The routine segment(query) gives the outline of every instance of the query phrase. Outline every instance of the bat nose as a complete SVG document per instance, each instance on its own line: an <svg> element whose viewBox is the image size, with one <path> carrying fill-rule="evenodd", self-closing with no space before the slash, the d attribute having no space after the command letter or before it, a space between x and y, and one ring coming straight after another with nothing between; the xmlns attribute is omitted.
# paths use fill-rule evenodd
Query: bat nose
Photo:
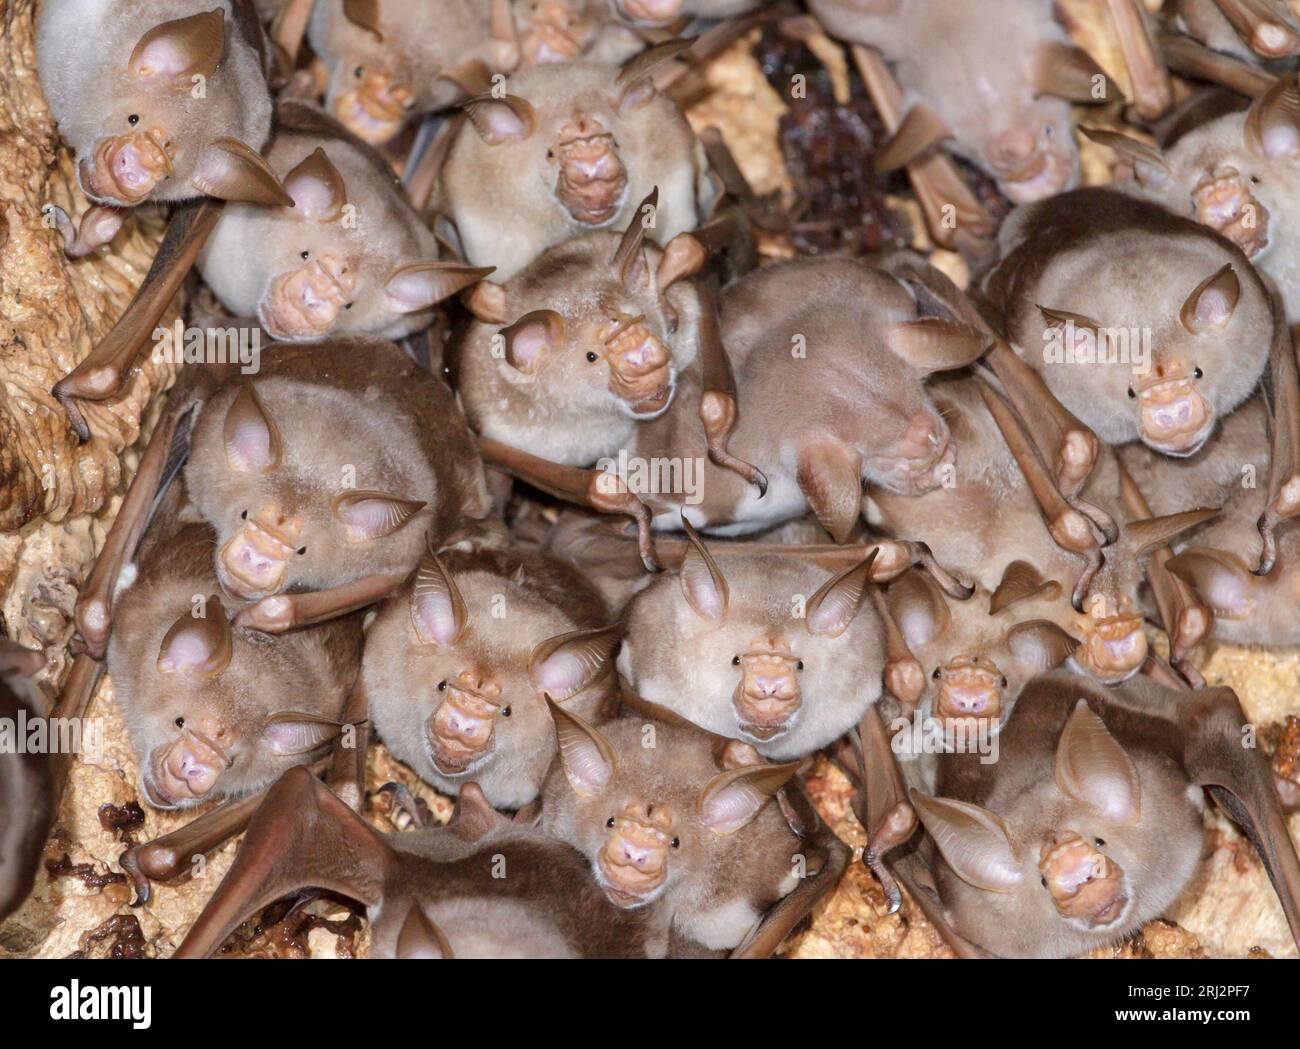
<svg viewBox="0 0 1300 1049"><path fill-rule="evenodd" d="M684 0L620 0L620 5L625 16L633 20L648 21L663 21L675 18L682 8Z"/></svg>
<svg viewBox="0 0 1300 1049"><path fill-rule="evenodd" d="M942 443L939 420L931 413L922 411L916 414L909 420L902 445L902 453L909 458L921 458L934 453Z"/></svg>

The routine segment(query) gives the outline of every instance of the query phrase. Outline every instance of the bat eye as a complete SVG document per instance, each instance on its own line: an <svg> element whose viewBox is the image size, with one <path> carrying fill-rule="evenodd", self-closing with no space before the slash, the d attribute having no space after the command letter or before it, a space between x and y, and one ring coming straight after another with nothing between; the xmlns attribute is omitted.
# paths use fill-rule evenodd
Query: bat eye
<svg viewBox="0 0 1300 1049"><path fill-rule="evenodd" d="M364 67L359 66L354 69L354 75L356 79L361 79L364 75Z"/></svg>
<svg viewBox="0 0 1300 1049"><path fill-rule="evenodd" d="M310 250L305 250L300 253L300 257L304 260L308 260L310 257Z"/></svg>
<svg viewBox="0 0 1300 1049"><path fill-rule="evenodd" d="M1135 399L1137 395L1132 387L1127 387L1127 394L1130 399Z"/></svg>
<svg viewBox="0 0 1300 1049"><path fill-rule="evenodd" d="M1005 689L1008 685L1008 681L1005 675L1001 677L1001 687Z"/></svg>
<svg viewBox="0 0 1300 1049"><path fill-rule="evenodd" d="M354 304L350 302L345 304L344 309L347 310L351 310Z"/></svg>
<svg viewBox="0 0 1300 1049"><path fill-rule="evenodd" d="M547 149L547 160L551 161L555 159L554 149Z"/></svg>
<svg viewBox="0 0 1300 1049"><path fill-rule="evenodd" d="M1193 372L1194 378L1198 380L1202 378L1204 374L1202 368L1196 367Z"/></svg>
<svg viewBox="0 0 1300 1049"><path fill-rule="evenodd" d="M796 664L796 669L800 671L804 670L804 662L800 659Z"/></svg>
<svg viewBox="0 0 1300 1049"><path fill-rule="evenodd" d="M616 823L616 818L612 816L607 819L605 826L608 828L613 828Z"/></svg>
<svg viewBox="0 0 1300 1049"><path fill-rule="evenodd" d="M246 521L248 518L248 513L247 509L241 510L240 519Z"/></svg>
<svg viewBox="0 0 1300 1049"><path fill-rule="evenodd" d="M296 551L297 555L302 556L306 554L307 550L307 546L301 546Z"/></svg>
<svg viewBox="0 0 1300 1049"><path fill-rule="evenodd" d="M739 655L735 655L731 661L733 666L739 666L741 663L741 658Z"/></svg>
<svg viewBox="0 0 1300 1049"><path fill-rule="evenodd" d="M942 669L941 667L936 667L932 675L932 679L937 680L941 677Z"/></svg>
<svg viewBox="0 0 1300 1049"><path fill-rule="evenodd" d="M138 114L130 114L127 119L128 124L133 127L139 123L140 118Z"/></svg>
<svg viewBox="0 0 1300 1049"><path fill-rule="evenodd" d="M596 362L598 359L598 355L593 351L588 351L586 355L587 362Z"/></svg>
<svg viewBox="0 0 1300 1049"><path fill-rule="evenodd" d="M1041 885L1045 888L1047 887L1047 881L1045 876L1040 878Z"/></svg>
<svg viewBox="0 0 1300 1049"><path fill-rule="evenodd" d="M677 837L673 837L669 843L671 848L676 849L680 847L680 839Z"/></svg>
<svg viewBox="0 0 1300 1049"><path fill-rule="evenodd" d="M505 718L511 717L512 709L509 705L501 709L501 716Z"/></svg>
<svg viewBox="0 0 1300 1049"><path fill-rule="evenodd" d="M438 683L437 687L437 691L442 692L446 691L447 685L447 680L443 680Z"/></svg>
<svg viewBox="0 0 1300 1049"><path fill-rule="evenodd" d="M185 720L183 716L179 716L175 719L174 724L179 728L183 728L185 724Z"/></svg>
<svg viewBox="0 0 1300 1049"><path fill-rule="evenodd" d="M1256 185L1260 183L1260 179L1256 176L1251 175L1250 178L1251 183Z"/></svg>
<svg viewBox="0 0 1300 1049"><path fill-rule="evenodd" d="M1104 847L1106 843L1104 839L1098 837L1094 839L1094 843L1096 847L1100 848Z"/></svg>

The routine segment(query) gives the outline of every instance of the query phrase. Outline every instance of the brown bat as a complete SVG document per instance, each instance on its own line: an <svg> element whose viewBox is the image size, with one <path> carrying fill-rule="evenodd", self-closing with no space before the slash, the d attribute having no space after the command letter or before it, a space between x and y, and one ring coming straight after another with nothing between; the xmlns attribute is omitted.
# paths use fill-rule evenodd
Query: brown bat
<svg viewBox="0 0 1300 1049"><path fill-rule="evenodd" d="M620 65L644 49L647 44L633 29L615 16L608 0L514 0L514 11L519 41L521 64L525 66L557 62L569 62L581 58L593 61Z"/></svg>
<svg viewBox="0 0 1300 1049"><path fill-rule="evenodd" d="M272 114L264 67L264 39L251 4L244 0L168 0L124 10L109 0L55 0L42 6L37 19L37 65L45 95L62 134L79 158L78 181L93 205L75 234L66 215L55 212L72 256L83 255L114 238L129 209L145 202L185 202L200 197L282 204L289 202L258 153L270 134Z"/></svg>
<svg viewBox="0 0 1300 1049"><path fill-rule="evenodd" d="M140 767L140 794L151 806L162 809L186 808L213 798L237 797L267 786L289 767L321 756L342 725L342 712L360 667L362 637L360 612L276 638L232 624L229 617L240 605L221 596L212 563L213 533L206 525L176 523L180 500L173 491L118 592L106 662Z"/></svg>
<svg viewBox="0 0 1300 1049"><path fill-rule="evenodd" d="M940 754L933 790L907 788L890 760L889 737L871 710L862 728L866 788L858 808L865 825L900 845L889 865L956 950L964 956L1056 957L1076 955L1117 942L1163 912L1191 883L1203 850L1204 787L1249 834L1276 888L1293 934L1300 941L1300 868L1266 758L1254 748L1237 696L1226 687L1189 692L1140 677L1115 690L1061 670L1031 680L1000 733L1000 760L988 763L972 752ZM926 829L925 839L913 841L905 817L910 807ZM904 830L889 834L890 821Z"/></svg>
<svg viewBox="0 0 1300 1049"><path fill-rule="evenodd" d="M688 524L688 550L677 575L659 577L630 603L618 667L636 694L715 734L751 744L766 760L781 761L804 758L850 730L879 696L886 653L884 629L869 590L868 578L874 554L838 574L797 559L771 554L726 558L724 572Z"/></svg>
<svg viewBox="0 0 1300 1049"><path fill-rule="evenodd" d="M707 166L704 150L677 105L654 89L653 70L688 47L688 41L675 41L649 50L623 68L589 62L538 65L510 77L505 95L485 94L466 102L468 119L453 138L435 198L436 209L450 220L465 258L474 265L495 265L497 280L508 280L548 248L595 229L624 228L640 214L650 238L662 246L708 217L718 193ZM658 208L643 214L638 205L657 186Z"/></svg>
<svg viewBox="0 0 1300 1049"><path fill-rule="evenodd" d="M310 341L341 334L370 334L396 339L428 326L434 304L492 272L443 259L437 240L411 207L394 175L375 151L318 111L301 104L285 103L279 106L277 131L265 157L292 200L292 207L228 206L197 262L202 277L233 316L255 316L274 338L287 341Z"/></svg>
<svg viewBox="0 0 1300 1049"><path fill-rule="evenodd" d="M716 738L685 724L658 723L631 716L607 723L599 730L552 702L561 759L548 778L543 796L541 828L579 849L608 900L625 912L646 912L653 938L662 944L678 939L710 951L729 950L745 943L765 911L834 886L846 848L827 831L808 842L795 835L778 805L766 803L793 775L799 763L742 765L720 772L714 757ZM804 914L813 901L802 902Z"/></svg>
<svg viewBox="0 0 1300 1049"><path fill-rule="evenodd" d="M492 73L513 71L521 56L510 0L444 0L436 4L401 2L397 0L317 0L308 28L308 40L329 71L326 107L346 128L375 146L391 140L412 116L447 108L461 98L488 90Z"/></svg>
<svg viewBox="0 0 1300 1049"><path fill-rule="evenodd" d="M548 557L501 549L426 553L412 579L384 604L368 631L363 674L374 726L393 754L443 793L455 794L467 781L477 784L495 808L520 809L537 797L556 750L546 695L588 720L604 716L617 705L618 688L612 660L620 631L610 625L603 601L575 571Z"/></svg>
<svg viewBox="0 0 1300 1049"><path fill-rule="evenodd" d="M1250 396L1264 370L1275 333L1269 293L1237 245L1191 219L1173 215L1158 205L1108 187L1075 191L1014 212L999 234L1005 258L984 280L982 290L999 317L1008 341L1039 374L1057 399L1103 440L1116 445L1138 440L1171 457L1191 455L1209 439L1217 421Z"/></svg>
<svg viewBox="0 0 1300 1049"><path fill-rule="evenodd" d="M1116 92L1108 77L1085 52L1073 45L1054 18L1051 0L991 0L975 5L947 3L943 0L809 0L812 13L835 37L878 49L893 66L906 98L906 115L875 161L882 171L909 165L942 144L994 175L1002 192L1016 204L1040 200L1077 185L1080 159L1072 135L1071 102L1094 103L1112 100ZM1113 0L1125 56L1133 77L1136 98L1146 116L1158 115L1173 101L1169 82L1136 0ZM936 48L951 60L933 61Z"/></svg>
<svg viewBox="0 0 1300 1049"><path fill-rule="evenodd" d="M54 763L46 753L26 753L26 731L21 728L22 720L33 722L44 714L47 704L31 679L45 664L45 655L0 637L0 723L7 724L12 742L22 741L23 747L9 745L0 750L0 922L19 908L32 890L47 838L56 813L58 796Z"/></svg>

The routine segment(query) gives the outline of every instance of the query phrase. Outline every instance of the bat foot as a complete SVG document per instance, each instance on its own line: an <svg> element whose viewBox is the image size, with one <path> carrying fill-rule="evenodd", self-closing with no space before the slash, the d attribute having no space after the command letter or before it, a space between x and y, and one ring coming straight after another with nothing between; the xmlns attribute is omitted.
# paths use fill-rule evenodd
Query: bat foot
<svg viewBox="0 0 1300 1049"><path fill-rule="evenodd" d="M86 444L90 439L91 435L89 427L85 417L72 394L68 393L64 387L65 379L54 386L51 392L64 409L68 420L69 428L77 438L79 444Z"/></svg>

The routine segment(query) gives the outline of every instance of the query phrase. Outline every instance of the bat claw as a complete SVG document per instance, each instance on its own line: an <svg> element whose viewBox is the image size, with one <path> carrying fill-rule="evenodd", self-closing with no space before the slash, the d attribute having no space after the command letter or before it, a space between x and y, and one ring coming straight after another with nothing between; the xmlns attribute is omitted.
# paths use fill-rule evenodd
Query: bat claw
<svg viewBox="0 0 1300 1049"><path fill-rule="evenodd" d="M118 861L124 873L129 877L135 892L135 899L129 904L133 908L143 907L149 903L151 896L152 882L139 866L137 847L132 847L124 852Z"/></svg>
<svg viewBox="0 0 1300 1049"><path fill-rule="evenodd" d="M62 406L65 411L70 429L77 438L79 444L85 444L90 440L91 434L84 415L75 402L73 395L67 393L64 384L66 379L56 384L52 389L51 393Z"/></svg>

